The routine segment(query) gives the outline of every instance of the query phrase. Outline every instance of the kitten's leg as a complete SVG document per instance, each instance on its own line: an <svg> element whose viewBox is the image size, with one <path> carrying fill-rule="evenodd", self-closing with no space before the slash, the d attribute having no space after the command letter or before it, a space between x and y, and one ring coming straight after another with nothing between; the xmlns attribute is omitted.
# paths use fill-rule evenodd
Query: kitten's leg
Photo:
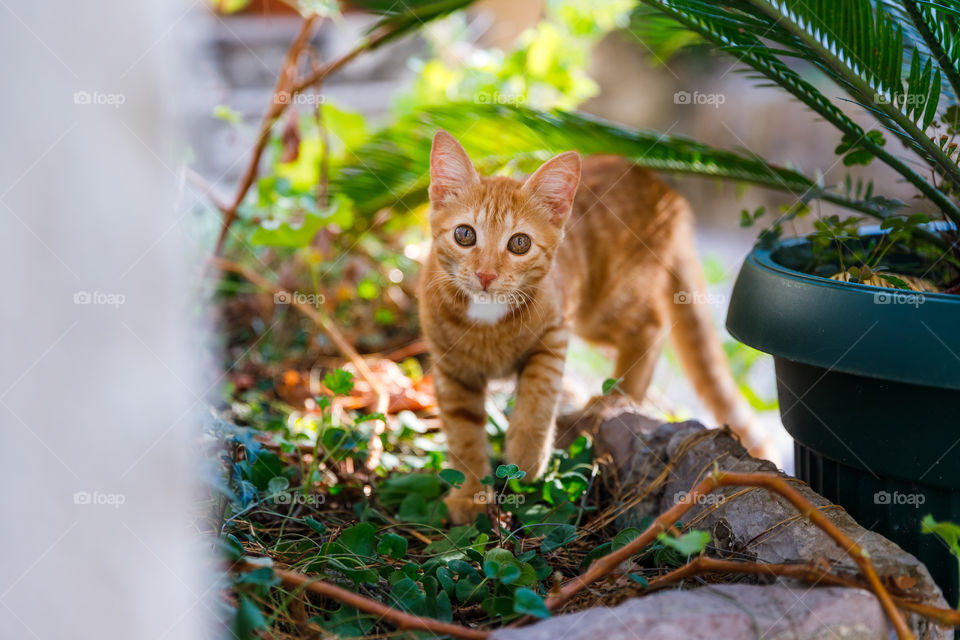
<svg viewBox="0 0 960 640"><path fill-rule="evenodd" d="M527 357L518 376L517 396L506 437L506 460L526 472L525 480L534 480L544 472L551 456L555 429L555 413L561 389L568 336L566 329L557 327L548 331L542 336L538 345Z"/></svg>
<svg viewBox="0 0 960 640"><path fill-rule="evenodd" d="M618 382L616 389L607 395L595 394L580 411L564 416L557 437L558 446L567 446L578 436L585 433L594 434L601 423L612 415L610 411L618 410L632 402L641 405L653 376L654 370L668 331L661 323L648 320L641 324L641 329L617 337L616 341L619 345L614 375ZM630 313L630 317L638 317L639 314Z"/></svg>
<svg viewBox="0 0 960 640"><path fill-rule="evenodd" d="M668 334L668 329L658 316L650 315L642 325L623 337L618 349L615 376L619 381L618 388L638 403L642 403L653 377L655 367Z"/></svg>
<svg viewBox="0 0 960 640"><path fill-rule="evenodd" d="M463 381L444 373L437 366L433 372L442 425L448 444L447 459L451 467L462 472L466 477L461 487L452 489L445 501L450 519L455 524L471 524L476 515L485 509L489 495L487 487L479 481L490 472L485 429L486 416L484 407L485 381L479 380Z"/></svg>

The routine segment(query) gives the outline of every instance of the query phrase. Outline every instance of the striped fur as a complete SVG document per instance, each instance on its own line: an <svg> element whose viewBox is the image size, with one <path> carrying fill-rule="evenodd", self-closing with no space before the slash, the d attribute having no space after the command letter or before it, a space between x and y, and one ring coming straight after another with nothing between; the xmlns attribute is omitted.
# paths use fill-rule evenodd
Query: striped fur
<svg viewBox="0 0 960 640"><path fill-rule="evenodd" d="M506 460L521 467L531 480L543 473L552 449L556 405L560 391L569 331L618 351L616 372L621 388L639 402L644 397L665 338L671 335L692 383L718 420L749 439L751 415L736 389L708 312L700 297L705 287L693 244L692 216L685 200L650 173L616 156L593 156L583 161L573 152L558 155L523 182L503 177L479 177L459 144L448 134L438 131L431 158L431 249L421 276L420 311L425 338L430 349L443 428L447 436L449 464L465 473L467 481L447 499L451 520L457 523L471 521L489 496L480 479L489 473L483 394L488 380L517 374L517 397L506 438ZM476 244L467 248L454 241L454 228L464 223L476 230ZM518 256L506 249L509 238L519 232L530 236L532 248ZM478 273L496 275L484 292ZM500 305L506 309L476 308L482 304Z"/></svg>

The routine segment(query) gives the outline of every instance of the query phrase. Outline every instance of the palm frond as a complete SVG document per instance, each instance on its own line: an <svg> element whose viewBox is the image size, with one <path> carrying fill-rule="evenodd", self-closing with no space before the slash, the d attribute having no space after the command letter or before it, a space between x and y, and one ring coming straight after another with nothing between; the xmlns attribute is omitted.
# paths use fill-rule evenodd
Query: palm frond
<svg viewBox="0 0 960 640"><path fill-rule="evenodd" d="M838 129L846 140L854 141L854 146L865 149L899 173L935 203L940 210L955 220L960 219L960 213L955 204L933 185L899 158L883 148L882 141L868 135L832 101L785 63L781 57L798 55L798 40L785 30L770 24L763 14L751 9L748 2L736 2L722 6L708 0L643 0L645 4L672 19L680 26L695 33L757 72L775 86L787 91ZM931 77L929 65L916 71L908 85L917 93L904 101L907 115L932 119L939 94L938 76ZM888 84L898 83L899 71L892 68L897 64L894 58L889 58L889 69L874 69L872 76L879 87L883 85L879 78L887 77ZM859 35L850 37L858 41L868 41L872 38L862 25L852 30ZM885 117L881 117L882 126L899 135L906 135ZM864 22L865 14L851 14L850 18ZM921 105L927 105L927 112L919 114ZM929 88L921 98L921 86ZM872 112L878 107L874 104L868 104ZM920 63L915 51L915 66ZM884 21L884 29L890 26ZM920 153L926 153L918 146Z"/></svg>
<svg viewBox="0 0 960 640"><path fill-rule="evenodd" d="M897 5L892 0L888 0L891 11L904 15L904 22L912 27L911 31L915 34L918 48L922 47L928 56L935 60L949 82L948 92L951 99L955 102L960 94L960 4L946 0L939 2L932 2L916 0L902 0L902 7Z"/></svg>
<svg viewBox="0 0 960 640"><path fill-rule="evenodd" d="M679 51L707 43L696 30L686 28L670 17L664 15L658 8L646 6L643 2L638 2L631 12L629 25L627 29L654 57L656 61L662 64L676 55Z"/></svg>
<svg viewBox="0 0 960 640"><path fill-rule="evenodd" d="M784 191L805 202L820 198L882 218L895 212L898 204L878 199L855 201L825 190L814 180L793 169L773 165L753 155L714 148L686 138L624 128L609 122L580 114L556 111L544 112L527 108L469 103L445 105L399 121L353 152L352 162L343 168L331 183L330 188L351 198L359 211L369 213L397 203L410 207L424 202L429 179L429 152L432 138L437 129L445 129L457 137L477 164L487 172L511 163L526 171L554 154L574 148L584 154L617 154L649 169L734 180Z"/></svg>
<svg viewBox="0 0 960 640"><path fill-rule="evenodd" d="M402 1L392 0L354 0L354 4L368 11L383 16L370 28L369 33L381 31L388 33L387 37L380 39L378 45L392 40L420 27L426 23L445 16L453 12L465 8L475 0L406 0Z"/></svg>
<svg viewBox="0 0 960 640"><path fill-rule="evenodd" d="M741 0L733 3L743 10L761 13L774 22L766 36L819 67L846 90L852 99L866 108L888 129L897 133L927 163L956 184L960 184L960 167L926 135L925 130L935 115L940 93L941 72L926 63L915 48L907 76L903 76L904 45L903 30L899 20L871 0Z"/></svg>

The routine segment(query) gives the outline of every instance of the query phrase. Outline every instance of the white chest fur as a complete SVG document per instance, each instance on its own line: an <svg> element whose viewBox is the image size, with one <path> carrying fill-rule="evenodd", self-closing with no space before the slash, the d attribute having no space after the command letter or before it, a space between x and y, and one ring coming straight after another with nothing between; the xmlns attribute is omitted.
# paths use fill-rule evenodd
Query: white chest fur
<svg viewBox="0 0 960 640"><path fill-rule="evenodd" d="M472 320L478 323L485 324L494 324L500 321L506 315L510 308L509 304L505 302L489 302L472 300L467 309L467 316Z"/></svg>

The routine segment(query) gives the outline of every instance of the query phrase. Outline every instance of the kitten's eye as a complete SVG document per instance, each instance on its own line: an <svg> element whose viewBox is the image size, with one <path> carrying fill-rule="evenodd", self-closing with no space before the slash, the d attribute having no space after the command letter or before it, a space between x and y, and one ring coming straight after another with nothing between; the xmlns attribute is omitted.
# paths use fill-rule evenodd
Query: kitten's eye
<svg viewBox="0 0 960 640"><path fill-rule="evenodd" d="M459 225L454 230L454 236L455 240L459 245L467 247L476 244L476 234L474 229L467 225Z"/></svg>
<svg viewBox="0 0 960 640"><path fill-rule="evenodd" d="M520 233L512 236L508 242L507 248L511 252L518 255L522 255L529 251L532 245L531 239L528 235Z"/></svg>

